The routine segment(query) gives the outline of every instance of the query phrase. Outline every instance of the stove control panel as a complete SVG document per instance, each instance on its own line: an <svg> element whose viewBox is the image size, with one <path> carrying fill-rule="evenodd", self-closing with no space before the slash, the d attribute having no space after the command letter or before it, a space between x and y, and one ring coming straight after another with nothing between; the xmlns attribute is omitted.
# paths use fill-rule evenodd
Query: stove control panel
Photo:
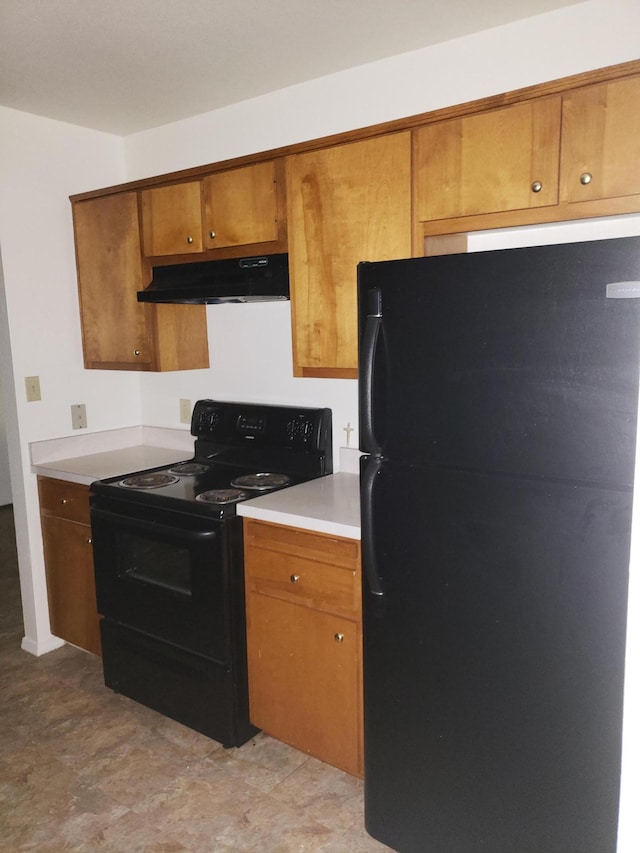
<svg viewBox="0 0 640 853"><path fill-rule="evenodd" d="M299 415L287 422L286 431L289 439L292 444L308 444L312 439L314 426L313 421L308 418L304 415Z"/></svg>
<svg viewBox="0 0 640 853"><path fill-rule="evenodd" d="M264 416L256 415L250 415L243 413L238 416L236 424L237 433L247 436L254 436L262 434L265 432L266 424L266 419Z"/></svg>
<svg viewBox="0 0 640 853"><path fill-rule="evenodd" d="M331 410L326 408L310 408L248 404L207 400L196 401L192 416L191 433L198 438L210 443L228 447L238 447L250 444L273 450L292 451L303 453L315 453L330 457L332 440L331 432L332 416Z"/></svg>

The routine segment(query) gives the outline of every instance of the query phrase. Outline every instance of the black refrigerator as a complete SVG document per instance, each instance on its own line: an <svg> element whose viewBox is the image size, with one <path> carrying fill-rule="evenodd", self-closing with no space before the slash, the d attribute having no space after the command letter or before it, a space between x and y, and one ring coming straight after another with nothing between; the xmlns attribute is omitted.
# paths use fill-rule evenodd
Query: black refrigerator
<svg viewBox="0 0 640 853"><path fill-rule="evenodd" d="M360 342L359 381L364 628L365 823L369 834L402 853L615 853L620 781L624 660L640 351L640 300L628 297L640 296L640 238L629 238L362 264L358 267Z"/></svg>

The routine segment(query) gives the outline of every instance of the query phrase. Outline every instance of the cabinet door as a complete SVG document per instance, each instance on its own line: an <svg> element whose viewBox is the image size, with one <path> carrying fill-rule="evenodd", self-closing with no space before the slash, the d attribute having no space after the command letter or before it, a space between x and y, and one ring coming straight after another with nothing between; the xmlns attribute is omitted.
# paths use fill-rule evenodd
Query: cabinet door
<svg viewBox="0 0 640 853"><path fill-rule="evenodd" d="M558 176L561 100L559 95L426 126L415 131L414 167L417 220L421 222L465 216L554 205L558 202Z"/></svg>
<svg viewBox="0 0 640 853"><path fill-rule="evenodd" d="M562 198L569 202L609 199L640 194L640 76L587 87L570 92L563 97L562 142Z"/></svg>
<svg viewBox="0 0 640 853"><path fill-rule="evenodd" d="M265 162L245 167L211 174L203 179L204 231L204 246L209 249L238 246L278 240L278 203L275 162Z"/></svg>
<svg viewBox="0 0 640 853"><path fill-rule="evenodd" d="M125 192L93 199L76 202L73 209L85 368L105 368L148 369L152 360L143 305L137 302L136 294L143 286L137 193Z"/></svg>
<svg viewBox="0 0 640 853"><path fill-rule="evenodd" d="M145 190L141 193L144 253L148 257L202 252L201 181L193 181Z"/></svg>
<svg viewBox="0 0 640 853"><path fill-rule="evenodd" d="M91 527L51 516L42 516L42 527L51 630L58 637L96 654L100 654L99 617L97 613L91 535Z"/></svg>
<svg viewBox="0 0 640 853"><path fill-rule="evenodd" d="M248 599L248 651L250 720L271 735L352 774L361 774L359 727L361 700L361 642L360 629L357 623L267 596L255 594Z"/></svg>
<svg viewBox="0 0 640 853"><path fill-rule="evenodd" d="M295 375L355 378L357 374L357 264L364 260L374 261L406 257L411 254L410 167L410 133L403 132L291 156L287 160L287 213Z"/></svg>

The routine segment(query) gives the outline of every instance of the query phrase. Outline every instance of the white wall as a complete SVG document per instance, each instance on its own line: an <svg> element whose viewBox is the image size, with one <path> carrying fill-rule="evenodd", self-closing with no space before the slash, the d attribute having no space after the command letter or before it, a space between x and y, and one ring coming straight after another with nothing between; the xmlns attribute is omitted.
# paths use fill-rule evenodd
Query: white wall
<svg viewBox="0 0 640 853"><path fill-rule="evenodd" d="M304 83L202 115L127 137L125 144L127 177L134 179L226 159L383 122L638 58L639 52L640 4L635 0L591 0L547 14Z"/></svg>
<svg viewBox="0 0 640 853"><path fill-rule="evenodd" d="M35 475L30 472L28 442L71 434L70 404L86 402L89 427L96 430L140 422L139 378L134 374L83 370L69 194L124 180L122 139L0 107L0 236L9 341L3 336L2 382L4 390L3 412L7 430L25 625L24 647L38 654L57 644L49 630ZM42 401L26 403L24 377L40 376Z"/></svg>
<svg viewBox="0 0 640 853"><path fill-rule="evenodd" d="M10 479L9 457L5 411L5 397L6 391L4 387L5 383L2 370L0 370L0 506L11 504L12 500L12 495ZM4 282L1 255L0 258L0 358L4 364L10 361L9 352L9 332L6 314L6 303L4 289Z"/></svg>

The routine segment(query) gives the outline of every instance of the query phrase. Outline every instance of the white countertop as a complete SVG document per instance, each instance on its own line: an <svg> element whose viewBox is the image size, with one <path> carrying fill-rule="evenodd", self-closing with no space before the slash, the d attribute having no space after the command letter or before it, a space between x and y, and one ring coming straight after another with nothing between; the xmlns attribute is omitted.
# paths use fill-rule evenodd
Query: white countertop
<svg viewBox="0 0 640 853"><path fill-rule="evenodd" d="M30 443L32 470L36 474L88 485L96 480L122 475L193 458L193 438L188 431L139 426ZM238 515L353 539L360 539L360 519L358 461L359 450L340 448L340 472L323 477L238 504Z"/></svg>
<svg viewBox="0 0 640 853"><path fill-rule="evenodd" d="M238 504L237 509L239 515L256 519L354 539L360 539L359 478L357 474L340 472L322 477Z"/></svg>
<svg viewBox="0 0 640 853"><path fill-rule="evenodd" d="M132 427L95 433L89 433L32 443L30 447L32 470L36 474L88 485L96 480L135 472L193 458L193 438L188 431L148 427Z"/></svg>

